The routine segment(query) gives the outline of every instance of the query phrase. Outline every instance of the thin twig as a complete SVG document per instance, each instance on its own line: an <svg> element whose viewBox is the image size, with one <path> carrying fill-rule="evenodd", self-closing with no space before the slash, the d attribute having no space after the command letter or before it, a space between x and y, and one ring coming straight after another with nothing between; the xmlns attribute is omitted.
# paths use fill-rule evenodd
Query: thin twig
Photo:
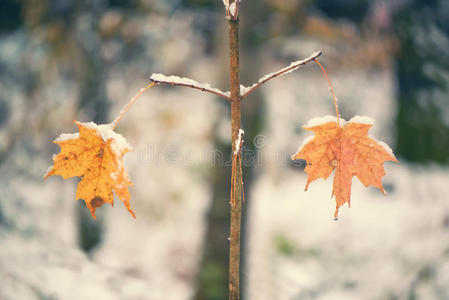
<svg viewBox="0 0 449 300"><path fill-rule="evenodd" d="M259 80L258 82L254 84L242 95L242 99L244 98L257 88L266 82L276 77L294 70L311 61L313 61L317 58L322 54L322 51L319 51L312 54L312 55L305 59L292 64L291 65L269 75L266 75L260 79Z"/></svg>
<svg viewBox="0 0 449 300"><path fill-rule="evenodd" d="M141 95L148 89L156 84L157 83L152 82L144 88L141 88L137 94L124 106L117 117L113 122L112 125L112 129L114 129L117 125L117 124L123 116Z"/></svg>
<svg viewBox="0 0 449 300"><path fill-rule="evenodd" d="M173 86L180 86L187 87L203 91L204 92L208 92L212 94L216 95L225 99L228 101L231 101L231 98L224 93L216 89L213 90L205 87L197 86L196 86L192 84L182 83L170 81L156 80L157 79L150 78L154 83L159 84L165 84Z"/></svg>
<svg viewBox="0 0 449 300"><path fill-rule="evenodd" d="M336 108L337 124L339 128L340 126L340 121L339 123L340 118L338 106L338 102L334 92L334 90L330 80L324 68L321 64L317 59L313 60L318 64L326 78L328 82L330 90L331 91L334 102L335 110Z"/></svg>

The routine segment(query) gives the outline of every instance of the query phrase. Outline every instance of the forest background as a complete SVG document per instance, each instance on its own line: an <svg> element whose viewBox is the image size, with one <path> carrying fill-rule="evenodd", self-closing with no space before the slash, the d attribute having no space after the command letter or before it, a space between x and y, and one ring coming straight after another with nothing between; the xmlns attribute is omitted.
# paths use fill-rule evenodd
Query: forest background
<svg viewBox="0 0 449 300"><path fill-rule="evenodd" d="M105 206L97 211L98 221L93 221L83 202L74 202L76 181L51 178L42 184L42 177L59 147L51 143L61 132L75 132L74 120L108 123L113 120L124 104L142 87L149 83L150 73L175 74L210 83L225 91L228 85L227 27L221 0L91 0L1 0L0 5L0 283L0 299L75 299L105 299L227 299L227 282L230 156L229 112L226 103L202 92L176 87L155 87L146 92L116 128L135 149L124 158L134 184L131 201L138 220L131 219L126 211ZM244 213L242 268L242 287L244 299L449 299L449 167L449 1L402 0L394 1L366 0L244 0L241 6L241 82L248 85L267 73L320 50L338 96L343 119L358 114L374 118L377 124L370 133L391 145L401 164L387 163L384 181L388 197L353 180L352 208L342 207L338 222L333 221L329 182L314 182L308 192L303 191L306 180L303 162L290 162L290 157L308 134L300 127L310 118L334 113L331 98L324 78L314 63L268 84L245 100L243 111L247 160L244 164L246 203Z"/></svg>

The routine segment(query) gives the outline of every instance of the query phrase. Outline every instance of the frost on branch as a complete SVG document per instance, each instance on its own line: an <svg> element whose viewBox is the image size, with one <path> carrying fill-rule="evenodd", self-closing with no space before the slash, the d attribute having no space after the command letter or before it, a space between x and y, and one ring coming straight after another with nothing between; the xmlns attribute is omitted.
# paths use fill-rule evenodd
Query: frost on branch
<svg viewBox="0 0 449 300"><path fill-rule="evenodd" d="M153 73L150 78L154 83L161 84L165 84L183 86L192 88L211 93L219 96L231 102L229 91L225 92L221 91L220 89L214 88L208 83L199 83L196 81L189 78L185 78L176 76L168 76L161 74L157 74ZM303 65L309 62L314 60L323 53L319 51L315 52L307 58L293 62L288 66L281 69L275 72L267 74L261 78L257 82L252 85L247 87L240 84L240 95L244 98L255 89L269 80L278 76L282 75L287 74L299 68ZM224 1L226 7L228 1ZM239 0L238 3L242 3ZM233 4L237 2L233 2Z"/></svg>
<svg viewBox="0 0 449 300"><path fill-rule="evenodd" d="M232 16L234 18L236 18L238 16L239 6L242 1L240 0L236 0L230 4L229 5L229 0L223 0L223 3L225 7L226 14L226 17L230 18L228 17Z"/></svg>
<svg viewBox="0 0 449 300"><path fill-rule="evenodd" d="M182 86L194 88L202 91L206 91L224 98L229 100L230 93L221 91L220 89L214 88L208 83L199 83L192 79L183 77L173 76L168 76L161 74L157 74L153 73L150 78L153 82L157 83Z"/></svg>
<svg viewBox="0 0 449 300"><path fill-rule="evenodd" d="M237 3L235 3L239 0L236 0L236 1L230 4L229 7L229 11L232 17L235 17L236 16L238 11L237 10Z"/></svg>
<svg viewBox="0 0 449 300"><path fill-rule="evenodd" d="M238 133L238 137L236 141L235 142L235 146L234 155L236 155L240 153L242 144L243 144L243 139L242 139L244 134L244 130L240 128Z"/></svg>
<svg viewBox="0 0 449 300"><path fill-rule="evenodd" d="M299 60L291 63L290 65L279 70L278 71L267 74L260 78L257 82L250 86L246 87L242 85L240 86L240 90L241 96L245 97L246 96L253 90L257 87L269 80L278 76L287 74L299 68L309 62L314 60L319 57L322 53L321 51L317 51L308 57L302 60Z"/></svg>

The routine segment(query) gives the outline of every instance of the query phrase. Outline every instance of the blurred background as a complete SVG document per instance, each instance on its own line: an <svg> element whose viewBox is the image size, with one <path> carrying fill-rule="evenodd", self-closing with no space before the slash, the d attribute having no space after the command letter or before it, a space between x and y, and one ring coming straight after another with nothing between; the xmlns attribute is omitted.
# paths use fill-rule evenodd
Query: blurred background
<svg viewBox="0 0 449 300"><path fill-rule="evenodd" d="M222 0L0 0L0 300L31 299L187 299L227 299L227 280L230 164L230 111L225 101L200 91L177 87L156 86L145 93L124 117L116 129L135 149L125 156L125 164L135 185L131 192L131 204L138 218L134 220L118 200L114 208L107 205L97 210L97 221L92 220L83 201L75 201L77 179L42 178L59 147L51 142L61 133L76 132L73 120L110 123L131 97L148 83L151 72L186 76L228 91L228 35ZM241 275L243 298L253 300L286 299L449 299L449 124L449 0L260 0L241 3L241 82L247 86L264 75L319 50L340 101L341 116L347 120L358 114L376 119L371 135L391 145L401 164L385 163L387 174L383 180L388 196L373 188L364 188L357 179L353 181L352 208L341 207L339 221L333 221L334 201L330 199L332 181L318 180L305 192L304 163L289 161L308 133L300 127L311 118L335 113L326 81L314 63L268 83L245 100L242 113L247 159L244 167L246 203L243 222Z"/></svg>

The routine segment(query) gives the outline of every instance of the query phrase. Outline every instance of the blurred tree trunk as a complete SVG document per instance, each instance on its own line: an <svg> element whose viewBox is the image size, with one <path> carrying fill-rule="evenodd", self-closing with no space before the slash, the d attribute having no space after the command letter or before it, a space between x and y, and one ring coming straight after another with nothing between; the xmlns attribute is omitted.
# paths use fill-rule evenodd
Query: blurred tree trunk
<svg viewBox="0 0 449 300"><path fill-rule="evenodd" d="M447 49L447 40L449 36L448 9L443 9L445 0L436 0L430 1L414 0L403 6L394 18L396 31L401 47L396 59L397 63L397 73L399 85L399 109L397 119L397 154L410 161L421 162L430 162L449 163L449 126L447 114L449 110L448 92L449 88L448 80L449 76L449 53Z"/></svg>

